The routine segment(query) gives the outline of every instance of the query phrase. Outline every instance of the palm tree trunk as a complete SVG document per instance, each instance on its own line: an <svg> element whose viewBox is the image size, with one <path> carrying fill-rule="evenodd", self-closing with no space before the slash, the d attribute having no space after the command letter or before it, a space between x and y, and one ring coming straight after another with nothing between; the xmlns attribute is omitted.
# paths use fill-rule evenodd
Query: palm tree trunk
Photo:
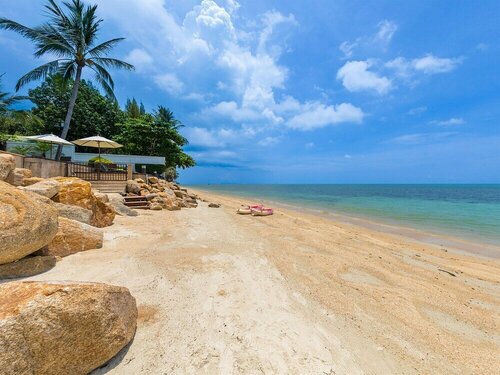
<svg viewBox="0 0 500 375"><path fill-rule="evenodd" d="M63 129L61 134L61 138L66 139L69 129L71 120L76 102L77 97L81 78L83 66L78 65L76 75L69 104L68 109L65 120ZM59 145L56 155L55 160L60 160L62 152L63 145Z"/></svg>

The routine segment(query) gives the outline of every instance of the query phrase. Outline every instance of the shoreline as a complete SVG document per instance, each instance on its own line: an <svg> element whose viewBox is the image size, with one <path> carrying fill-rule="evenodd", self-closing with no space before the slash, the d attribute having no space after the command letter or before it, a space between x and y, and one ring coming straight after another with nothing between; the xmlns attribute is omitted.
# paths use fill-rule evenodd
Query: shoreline
<svg viewBox="0 0 500 375"><path fill-rule="evenodd" d="M282 209L289 210L298 213L305 213L330 220L335 223L351 225L400 237L407 240L411 240L424 245L431 245L440 248L444 248L463 255L469 255L481 257L485 259L500 259L500 246L475 240L444 234L446 233L435 233L401 224L386 223L375 218L361 217L352 216L347 214L307 207L264 198L259 198L236 194L231 194L210 190L206 190L199 186L191 185L190 189L199 193L207 194L215 196L219 196L230 199L239 199L248 202L253 202L266 203Z"/></svg>

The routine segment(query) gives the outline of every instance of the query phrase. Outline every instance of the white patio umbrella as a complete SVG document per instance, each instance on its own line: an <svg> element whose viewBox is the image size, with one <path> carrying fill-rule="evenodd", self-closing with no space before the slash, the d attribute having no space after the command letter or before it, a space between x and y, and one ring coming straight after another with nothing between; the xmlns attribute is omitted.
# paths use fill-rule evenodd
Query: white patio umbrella
<svg viewBox="0 0 500 375"><path fill-rule="evenodd" d="M100 136L94 136L80 139L71 142L80 146L99 148L99 160L101 155L101 148L118 148L123 147L121 144Z"/></svg>
<svg viewBox="0 0 500 375"><path fill-rule="evenodd" d="M63 145L71 145L73 144L53 134L42 134L44 135L26 136L22 138L26 139L44 143ZM50 153L50 157L52 160L52 148L51 146Z"/></svg>

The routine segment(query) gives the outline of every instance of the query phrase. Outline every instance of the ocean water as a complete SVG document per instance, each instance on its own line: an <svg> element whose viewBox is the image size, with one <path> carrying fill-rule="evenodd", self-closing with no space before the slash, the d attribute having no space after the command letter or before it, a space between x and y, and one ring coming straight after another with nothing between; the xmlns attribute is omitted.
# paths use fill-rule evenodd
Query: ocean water
<svg viewBox="0 0 500 375"><path fill-rule="evenodd" d="M199 185L198 188L230 195L250 197L258 201L276 202L320 211L324 213L333 213L371 220L392 225L403 226L440 235L445 235L500 246L500 185L336 185L321 185Z"/></svg>

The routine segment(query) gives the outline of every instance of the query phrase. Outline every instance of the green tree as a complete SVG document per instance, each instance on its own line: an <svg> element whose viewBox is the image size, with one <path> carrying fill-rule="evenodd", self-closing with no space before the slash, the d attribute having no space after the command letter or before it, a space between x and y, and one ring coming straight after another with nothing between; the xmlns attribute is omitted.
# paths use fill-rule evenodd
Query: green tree
<svg viewBox="0 0 500 375"><path fill-rule="evenodd" d="M82 80L80 86L79 92L71 122L68 138L72 140L98 134L111 139L118 131L115 124L122 122L125 116L120 109L116 101L104 96L89 82ZM42 133L58 133L60 130L60 124L63 122L66 108L71 96L71 83L59 76L51 76L38 87L29 91L29 97L36 106L32 112L46 123Z"/></svg>
<svg viewBox="0 0 500 375"><path fill-rule="evenodd" d="M195 165L195 161L181 149L188 144L187 139L182 136L178 131L182 124L175 118L170 110L160 106L153 114L148 114L138 117L128 117L124 122L119 124L120 132L114 139L124 146L122 150L127 153L142 155L164 156L166 159L166 165L158 172L163 172L165 168L172 167L187 168Z"/></svg>
<svg viewBox="0 0 500 375"><path fill-rule="evenodd" d="M138 118L145 114L145 110L143 113L142 108L140 108L135 98L131 99L133 100L127 99L127 100L125 108L125 112L126 112L128 117L131 118Z"/></svg>
<svg viewBox="0 0 500 375"><path fill-rule="evenodd" d="M61 137L66 139L76 102L83 69L87 67L94 71L96 80L110 97L114 98L114 82L107 68L133 69L133 66L123 61L106 56L123 38L115 38L97 45L97 39L102 21L96 16L97 5L86 5L80 0L73 0L63 3L66 8L66 12L58 6L55 0L49 0L45 7L48 15L48 21L42 25L31 28L5 18L0 18L0 28L15 31L35 43L36 48L35 57L41 57L45 55L55 55L60 58L39 66L20 78L16 86L16 91L28 83L48 76L55 73L60 73L66 80L73 79L72 92L68 106ZM56 159L60 158L62 147L59 147Z"/></svg>

